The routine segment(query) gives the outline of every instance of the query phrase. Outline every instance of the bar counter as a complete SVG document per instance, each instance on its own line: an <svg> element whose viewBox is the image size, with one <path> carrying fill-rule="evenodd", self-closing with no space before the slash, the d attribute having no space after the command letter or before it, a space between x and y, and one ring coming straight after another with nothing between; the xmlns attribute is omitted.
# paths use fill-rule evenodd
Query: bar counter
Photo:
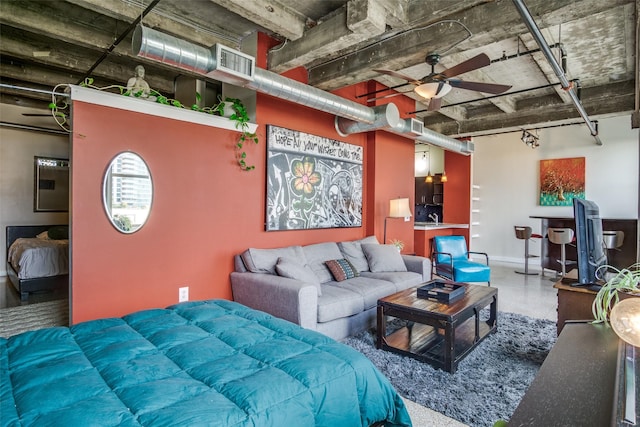
<svg viewBox="0 0 640 427"><path fill-rule="evenodd" d="M623 245L618 249L607 249L608 263L617 268L625 268L635 263L637 252L637 235L638 221L635 219L614 219L602 218L603 231L614 231L619 230L624 232L624 236ZM541 226L540 233L543 237L540 243L540 251L541 265L544 269L548 269L560 272L562 268L558 261L561 257L561 245L550 243L547 237L548 228L570 228L575 231L575 221L573 217L537 216L534 215L529 218L541 219ZM566 259L576 261L577 255L575 244L568 244L566 247Z"/></svg>

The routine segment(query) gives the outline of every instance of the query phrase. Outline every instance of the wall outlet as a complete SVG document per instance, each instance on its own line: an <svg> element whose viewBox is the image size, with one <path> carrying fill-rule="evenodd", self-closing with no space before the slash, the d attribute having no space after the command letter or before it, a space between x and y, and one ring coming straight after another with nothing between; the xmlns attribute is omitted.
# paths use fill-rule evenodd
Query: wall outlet
<svg viewBox="0 0 640 427"><path fill-rule="evenodd" d="M404 216L404 221L407 222L409 222L411 218L411 216L406 216L405 218Z"/></svg>
<svg viewBox="0 0 640 427"><path fill-rule="evenodd" d="M189 287L180 287L179 290L179 302L189 301Z"/></svg>

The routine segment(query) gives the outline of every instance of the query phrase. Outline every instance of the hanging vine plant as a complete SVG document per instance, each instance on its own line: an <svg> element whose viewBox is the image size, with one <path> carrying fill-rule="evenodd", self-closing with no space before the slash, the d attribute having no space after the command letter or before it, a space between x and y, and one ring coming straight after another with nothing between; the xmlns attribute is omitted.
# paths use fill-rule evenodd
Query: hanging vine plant
<svg viewBox="0 0 640 427"><path fill-rule="evenodd" d="M245 143L250 142L258 144L259 140L257 135L249 131L249 125L250 119L246 110L240 99L234 98L226 97L217 104L215 108L219 114L226 116L231 120L235 122L235 126L241 133L239 138L235 145L236 159L241 169L247 171L255 169L255 165L248 165L246 161L247 154L243 149ZM230 113L224 112L226 108Z"/></svg>
<svg viewBox="0 0 640 427"><path fill-rule="evenodd" d="M245 107L240 99L227 97L210 107L201 107L195 104L189 107L175 99L169 98L151 88L147 94L142 90L133 92L123 85L112 85L104 87L93 86L94 78L87 78L79 86L99 90L118 90L120 95L141 98L148 101L208 114L224 116L235 123L235 128L241 133L235 145L235 157L240 168L244 171L250 171L255 169L255 165L249 165L246 160L247 156L243 146L248 142L259 143L259 139L256 133L250 132L250 119ZM62 87L68 93L68 83L55 86L52 92L52 101L49 106L55 121L67 132L71 132L67 119L70 105L67 101L68 96L58 92ZM200 94L196 91L196 99L199 103L202 99ZM232 110L231 114L225 114L225 108Z"/></svg>

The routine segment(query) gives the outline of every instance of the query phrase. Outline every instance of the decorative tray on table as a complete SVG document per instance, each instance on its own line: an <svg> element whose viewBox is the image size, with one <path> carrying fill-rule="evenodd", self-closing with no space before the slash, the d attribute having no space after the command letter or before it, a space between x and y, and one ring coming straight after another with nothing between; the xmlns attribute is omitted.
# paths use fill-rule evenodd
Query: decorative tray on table
<svg viewBox="0 0 640 427"><path fill-rule="evenodd" d="M433 300L444 303L451 303L464 295L465 290L464 286L459 284L437 280L432 280L417 288L417 297L420 298Z"/></svg>

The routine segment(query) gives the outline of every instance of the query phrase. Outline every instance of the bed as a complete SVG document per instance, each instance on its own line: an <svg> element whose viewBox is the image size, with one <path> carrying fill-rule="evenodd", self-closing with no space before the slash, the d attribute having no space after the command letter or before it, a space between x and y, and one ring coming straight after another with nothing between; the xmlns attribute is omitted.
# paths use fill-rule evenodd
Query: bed
<svg viewBox="0 0 640 427"><path fill-rule="evenodd" d="M145 310L122 317L89 321L70 327L56 327L23 333L0 341L0 409L2 425L127 426L193 426L208 425L243 427L368 426L411 427L411 422L403 401L387 380L364 355L321 334L231 301L209 300L182 303L162 309Z"/></svg>
<svg viewBox="0 0 640 427"><path fill-rule="evenodd" d="M36 237L52 229L59 234L66 229L68 238L68 225L38 225L36 226L6 226L7 272L9 279L20 295L21 300L26 300L31 292L48 291L68 288L69 282L68 272L69 260L69 239L46 239Z"/></svg>

